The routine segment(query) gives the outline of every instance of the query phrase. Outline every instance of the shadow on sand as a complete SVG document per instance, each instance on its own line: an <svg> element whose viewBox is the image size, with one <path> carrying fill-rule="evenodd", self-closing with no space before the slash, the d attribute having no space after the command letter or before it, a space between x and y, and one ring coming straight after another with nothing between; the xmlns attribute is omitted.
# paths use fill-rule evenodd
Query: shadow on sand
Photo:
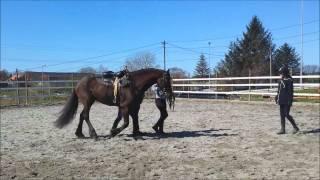
<svg viewBox="0 0 320 180"><path fill-rule="evenodd" d="M307 134L316 133L320 133L320 128L316 129L315 129L307 131L302 131L303 134Z"/></svg>
<svg viewBox="0 0 320 180"><path fill-rule="evenodd" d="M204 137L202 136L211 137L231 136L236 136L239 134L220 133L216 133L219 132L232 130L230 129L208 129L206 130L184 131L168 132L164 134L154 133L143 133L142 136L134 136L131 134L120 134L115 137L130 137L136 140L158 139L169 138L186 138L193 137L191 138L200 137ZM98 139L95 140L101 140L105 139L106 140L112 138L110 135L98 135ZM82 137L84 138L80 138L81 139L93 139L89 137ZM127 141L130 139L123 139ZM78 138L76 138L74 139L80 139Z"/></svg>
<svg viewBox="0 0 320 180"><path fill-rule="evenodd" d="M184 131L168 132L164 134L152 133L143 133L143 135L139 137L134 137L134 139L145 139L142 137L146 137L148 139L154 139L173 138L184 138L193 137L191 138L200 137L204 137L202 136L211 137L232 136L235 136L239 134L218 133L214 133L216 132L231 130L229 129L207 129L209 130L204 130L188 131ZM127 137L133 137L132 134L128 134ZM118 136L122 136L124 135L120 135Z"/></svg>

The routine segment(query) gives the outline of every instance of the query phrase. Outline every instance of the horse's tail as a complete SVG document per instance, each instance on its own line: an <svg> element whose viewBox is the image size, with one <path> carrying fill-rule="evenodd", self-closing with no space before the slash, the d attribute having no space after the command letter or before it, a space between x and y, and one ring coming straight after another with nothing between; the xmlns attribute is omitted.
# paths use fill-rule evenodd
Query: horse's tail
<svg viewBox="0 0 320 180"><path fill-rule="evenodd" d="M62 128L66 125L70 123L73 119L77 111L78 105L78 98L75 92L76 91L73 91L67 102L62 110L61 109L60 115L56 121L54 123L57 128Z"/></svg>

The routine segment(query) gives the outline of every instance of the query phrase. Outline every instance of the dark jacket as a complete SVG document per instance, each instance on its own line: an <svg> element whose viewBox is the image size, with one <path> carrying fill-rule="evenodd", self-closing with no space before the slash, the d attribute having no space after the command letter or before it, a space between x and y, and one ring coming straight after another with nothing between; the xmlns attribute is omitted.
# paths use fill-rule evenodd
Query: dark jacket
<svg viewBox="0 0 320 180"><path fill-rule="evenodd" d="M287 105L291 106L293 101L293 80L290 78L286 79L282 79L279 81L278 88L278 92L276 98L276 100L277 104L282 105Z"/></svg>

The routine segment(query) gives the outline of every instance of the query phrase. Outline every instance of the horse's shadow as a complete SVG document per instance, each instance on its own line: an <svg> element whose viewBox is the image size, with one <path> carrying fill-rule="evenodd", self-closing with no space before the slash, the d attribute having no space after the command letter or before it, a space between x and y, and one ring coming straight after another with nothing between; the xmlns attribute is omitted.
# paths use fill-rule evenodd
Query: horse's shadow
<svg viewBox="0 0 320 180"><path fill-rule="evenodd" d="M155 133L143 133L142 136L134 136L131 134L121 134L116 136L120 137L124 136L128 137L132 137L136 140L141 139L139 140L154 139L174 138L193 138L206 136L207 137L214 137L231 136L235 136L239 134L221 133L214 133L212 132L217 132L231 130L229 129L206 129L208 130L204 130L186 131L180 131L168 132L163 134ZM112 138L108 135L103 135L105 136L98 136L102 138L108 138L106 139Z"/></svg>

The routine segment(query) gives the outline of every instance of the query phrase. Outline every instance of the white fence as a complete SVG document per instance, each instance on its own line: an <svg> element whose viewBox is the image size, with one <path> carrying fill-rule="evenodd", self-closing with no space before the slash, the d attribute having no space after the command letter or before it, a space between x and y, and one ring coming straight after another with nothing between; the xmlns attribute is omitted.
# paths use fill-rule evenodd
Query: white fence
<svg viewBox="0 0 320 180"><path fill-rule="evenodd" d="M235 77L213 78L200 78L178 79L173 79L174 92L179 95L183 94L214 95L250 95L275 96L278 83L272 81L279 80L279 76L259 76L255 77ZM304 76L293 76L293 79L299 81L301 77L304 82L314 81L317 83L294 83L294 87L299 89L310 88L315 88L319 89L320 87L319 81L320 75L306 75ZM295 96L316 97L320 97L320 93L294 93ZM219 87L231 87L234 89L229 91L223 90L219 90ZM252 83L251 80L260 81L269 81L269 83ZM238 88L242 86L242 90L233 90ZM234 83L237 81L242 81L239 83ZM243 83L243 81L248 81L247 83ZM253 86L256 89L252 89ZM177 90L178 87L181 90Z"/></svg>
<svg viewBox="0 0 320 180"><path fill-rule="evenodd" d="M214 78L200 78L178 79L173 79L173 85L174 91L177 96L183 95L188 97L191 95L197 96L198 95L215 95L215 99L220 95L226 96L233 95L249 95L249 100L251 95L273 96L276 95L277 84L276 81L280 78L277 76L262 76L257 77L236 77ZM58 98L64 98L70 95L78 80L59 80L37 81L0 81L0 101L2 106L8 101L12 101L14 105L25 104L27 105L32 104L37 100L52 102ZM319 83L320 75L308 75L306 76L292 76L297 83L294 83L295 89L302 88L312 88L318 89L318 93L295 93L294 96L316 97L320 97L319 91L320 85ZM299 83L300 78L302 78L304 83ZM262 83L254 82L251 81L263 81Z"/></svg>

